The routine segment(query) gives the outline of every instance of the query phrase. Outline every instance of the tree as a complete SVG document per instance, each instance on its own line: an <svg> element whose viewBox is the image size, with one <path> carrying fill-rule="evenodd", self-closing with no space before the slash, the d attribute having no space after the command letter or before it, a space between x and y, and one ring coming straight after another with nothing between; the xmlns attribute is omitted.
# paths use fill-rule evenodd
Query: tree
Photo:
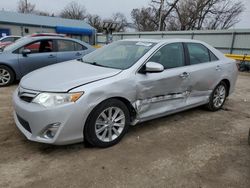
<svg viewBox="0 0 250 188"><path fill-rule="evenodd" d="M165 30L166 25L165 22L166 19L170 14L176 5L179 1L180 0L167 0L169 1L161 0L152 0L151 5L156 12L156 14L158 21L158 30L160 31ZM166 6L165 4L166 1Z"/></svg>
<svg viewBox="0 0 250 188"><path fill-rule="evenodd" d="M80 4L75 1L70 2L67 6L66 4L66 6L59 15L63 18L74 19L83 20L87 17L86 10L84 6Z"/></svg>
<svg viewBox="0 0 250 188"><path fill-rule="evenodd" d="M35 4L32 4L30 3L26 0L19 0L18 5L18 12L21 13L33 13L35 9Z"/></svg>
<svg viewBox="0 0 250 188"><path fill-rule="evenodd" d="M111 19L112 21L113 22L118 23L118 26L115 31L118 32L124 32L126 27L128 24L127 20L124 14L123 14L119 12L113 14Z"/></svg>
<svg viewBox="0 0 250 188"><path fill-rule="evenodd" d="M175 29L178 30L192 30L197 29L195 30L208 29L227 29L235 25L238 21L239 15L243 12L244 8L242 3L238 1L239 2L234 2L231 0L185 0L180 4L175 5L175 12L174 16L176 16Z"/></svg>
<svg viewBox="0 0 250 188"><path fill-rule="evenodd" d="M236 24L239 20L239 15L243 12L244 8L243 3L238 0L165 0L165 4L163 0L152 0L152 1L148 8L134 9L131 13L132 18L139 31L152 31L161 30L190 30L213 29L227 29L231 27ZM147 21L147 24L152 28L148 28L143 21Z"/></svg>
<svg viewBox="0 0 250 188"><path fill-rule="evenodd" d="M156 19L156 11L151 7L146 7L148 8L134 9L132 10L131 15L133 22L137 28L138 31L156 31L158 27L158 24Z"/></svg>
<svg viewBox="0 0 250 188"><path fill-rule="evenodd" d="M103 31L102 24L102 20L100 16L98 15L94 15L88 14L87 17L87 23L89 24L97 30L97 32L101 32Z"/></svg>

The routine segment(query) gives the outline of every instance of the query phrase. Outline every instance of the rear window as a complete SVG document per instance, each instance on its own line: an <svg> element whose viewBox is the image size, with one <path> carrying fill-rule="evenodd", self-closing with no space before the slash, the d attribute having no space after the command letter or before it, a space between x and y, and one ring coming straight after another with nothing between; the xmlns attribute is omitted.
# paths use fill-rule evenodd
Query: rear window
<svg viewBox="0 0 250 188"><path fill-rule="evenodd" d="M192 65L203 63L205 63L213 61L217 61L218 59L208 48L201 44L197 43L188 43L186 44L189 54L189 58L191 66Z"/></svg>
<svg viewBox="0 0 250 188"><path fill-rule="evenodd" d="M58 52L76 51L80 51L88 49L86 47L76 42L68 40L58 40L57 42L58 48Z"/></svg>

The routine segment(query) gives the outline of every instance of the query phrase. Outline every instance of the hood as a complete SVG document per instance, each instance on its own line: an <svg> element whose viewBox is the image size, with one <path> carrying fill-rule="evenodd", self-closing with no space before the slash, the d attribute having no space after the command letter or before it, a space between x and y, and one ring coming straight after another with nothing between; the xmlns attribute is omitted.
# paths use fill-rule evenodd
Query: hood
<svg viewBox="0 0 250 188"><path fill-rule="evenodd" d="M32 72L23 77L20 83L20 86L26 89L47 92L66 92L73 88L92 82L102 79L106 78L111 77L121 72L121 70L109 68L101 67L84 63L76 60L73 60L42 68Z"/></svg>

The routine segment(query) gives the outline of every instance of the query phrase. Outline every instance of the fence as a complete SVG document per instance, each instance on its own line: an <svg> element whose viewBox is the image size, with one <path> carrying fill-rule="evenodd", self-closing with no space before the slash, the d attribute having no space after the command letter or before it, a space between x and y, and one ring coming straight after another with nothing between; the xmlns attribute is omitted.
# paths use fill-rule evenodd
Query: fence
<svg viewBox="0 0 250 188"><path fill-rule="evenodd" d="M204 31L182 31L160 32L135 32L113 33L113 41L122 40L122 39L139 38L165 39L172 38L184 38L200 40L206 42L226 54L250 54L250 29L239 29L237 30L226 30ZM97 44L105 44L106 40L106 36L99 33L97 36Z"/></svg>

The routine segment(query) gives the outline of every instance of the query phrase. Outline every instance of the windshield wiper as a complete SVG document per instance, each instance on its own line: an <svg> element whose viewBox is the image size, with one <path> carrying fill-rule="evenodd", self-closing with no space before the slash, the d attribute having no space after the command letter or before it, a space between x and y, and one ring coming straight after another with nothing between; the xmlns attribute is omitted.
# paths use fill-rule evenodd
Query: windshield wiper
<svg viewBox="0 0 250 188"><path fill-rule="evenodd" d="M87 63L93 65L102 67L106 67L106 66L99 64L96 62L92 62L84 61L82 62Z"/></svg>

